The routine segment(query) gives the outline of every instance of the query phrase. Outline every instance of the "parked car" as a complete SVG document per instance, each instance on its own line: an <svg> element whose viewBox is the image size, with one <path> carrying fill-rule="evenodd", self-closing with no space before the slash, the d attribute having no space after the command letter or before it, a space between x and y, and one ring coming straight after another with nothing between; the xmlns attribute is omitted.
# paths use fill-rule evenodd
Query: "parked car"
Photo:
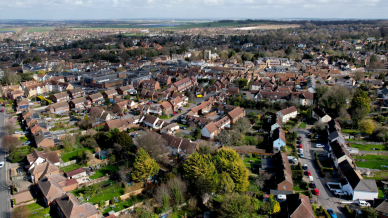
<svg viewBox="0 0 388 218"><path fill-rule="evenodd" d="M317 136L316 134L314 138L316 139L320 138L319 137L318 133Z"/></svg>
<svg viewBox="0 0 388 218"><path fill-rule="evenodd" d="M151 103L149 102L147 102L147 105L151 105Z"/></svg>
<svg viewBox="0 0 388 218"><path fill-rule="evenodd" d="M299 153L303 154L303 149L301 148L297 151L299 151Z"/></svg>
<svg viewBox="0 0 388 218"><path fill-rule="evenodd" d="M308 168L307 164L305 164L302 166L303 170L307 170Z"/></svg>
<svg viewBox="0 0 388 218"><path fill-rule="evenodd" d="M182 126L181 125L180 129L186 129L186 127Z"/></svg>
<svg viewBox="0 0 388 218"><path fill-rule="evenodd" d="M299 148L303 148L303 145L301 144L300 143Z"/></svg>
<svg viewBox="0 0 388 218"><path fill-rule="evenodd" d="M298 136L298 140L302 140L302 137L300 136Z"/></svg>
<svg viewBox="0 0 388 218"><path fill-rule="evenodd" d="M14 134L23 134L23 132L21 131L15 131Z"/></svg>
<svg viewBox="0 0 388 218"><path fill-rule="evenodd" d="M1 109L1 112L4 112L4 109Z"/></svg>
<svg viewBox="0 0 388 218"><path fill-rule="evenodd" d="M318 156L319 157L327 157L327 154L323 153L319 153Z"/></svg>
<svg viewBox="0 0 388 218"><path fill-rule="evenodd" d="M24 142L22 145L28 145L32 143L29 141Z"/></svg>
<svg viewBox="0 0 388 218"><path fill-rule="evenodd" d="M310 188L316 188L316 187L315 183L311 183L309 184Z"/></svg>
<svg viewBox="0 0 388 218"><path fill-rule="evenodd" d="M370 203L363 200L359 200L359 204L358 202L359 206L363 207L367 206L365 207L369 207L372 205Z"/></svg>
<svg viewBox="0 0 388 218"><path fill-rule="evenodd" d="M1 162L0 163L0 168L2 168L4 166L5 162L3 161Z"/></svg>
<svg viewBox="0 0 388 218"><path fill-rule="evenodd" d="M310 171L306 171L306 175L308 176L312 176L311 172Z"/></svg>
<svg viewBox="0 0 388 218"><path fill-rule="evenodd" d="M320 195L320 194L319 190L315 188L314 190L313 188L313 193L318 196Z"/></svg>
<svg viewBox="0 0 388 218"><path fill-rule="evenodd" d="M27 131L23 131L24 136L25 135L29 134L29 132Z"/></svg>
<svg viewBox="0 0 388 218"><path fill-rule="evenodd" d="M337 218L337 216L331 208L327 209L327 212L330 214L331 218Z"/></svg>
<svg viewBox="0 0 388 218"><path fill-rule="evenodd" d="M335 195L344 196L342 195L347 195L347 193L343 191L337 190L335 190L334 193Z"/></svg>
<svg viewBox="0 0 388 218"><path fill-rule="evenodd" d="M300 158L303 158L304 156L303 152L302 154L301 152L299 155Z"/></svg>
<svg viewBox="0 0 388 218"><path fill-rule="evenodd" d="M323 148L326 147L322 144L316 144L316 148Z"/></svg>

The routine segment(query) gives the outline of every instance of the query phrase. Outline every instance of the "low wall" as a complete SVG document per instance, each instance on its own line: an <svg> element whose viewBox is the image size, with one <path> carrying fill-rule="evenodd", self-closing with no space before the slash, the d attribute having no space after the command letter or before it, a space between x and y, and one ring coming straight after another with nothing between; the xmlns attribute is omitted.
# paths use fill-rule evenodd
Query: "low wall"
<svg viewBox="0 0 388 218"><path fill-rule="evenodd" d="M69 161L64 163L60 163L59 167L60 166L61 167L65 167L70 165L78 163L77 162L77 160L71 160L73 161Z"/></svg>

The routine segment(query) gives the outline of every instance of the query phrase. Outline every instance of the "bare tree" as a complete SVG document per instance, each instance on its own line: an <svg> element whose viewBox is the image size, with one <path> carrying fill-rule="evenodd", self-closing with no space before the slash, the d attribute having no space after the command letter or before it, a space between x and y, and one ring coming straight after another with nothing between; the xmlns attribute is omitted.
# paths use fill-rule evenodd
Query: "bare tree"
<svg viewBox="0 0 388 218"><path fill-rule="evenodd" d="M364 72L363 72L359 70L355 72L354 75L354 79L357 81L363 80L365 77L365 76Z"/></svg>
<svg viewBox="0 0 388 218"><path fill-rule="evenodd" d="M19 144L20 146L20 142L17 137L6 135L5 134L2 138L2 147L6 150L10 152L12 152Z"/></svg>
<svg viewBox="0 0 388 218"><path fill-rule="evenodd" d="M163 184L157 188L154 194L154 199L157 204L162 205L164 204L165 199L170 199L170 191L167 185L165 184Z"/></svg>
<svg viewBox="0 0 388 218"><path fill-rule="evenodd" d="M321 131L325 129L326 125L326 123L317 121L317 122L314 123L314 127L313 128L317 131Z"/></svg>
<svg viewBox="0 0 388 218"><path fill-rule="evenodd" d="M12 135L17 128L17 121L14 119L7 119L4 125L4 130L7 135Z"/></svg>
<svg viewBox="0 0 388 218"><path fill-rule="evenodd" d="M156 133L151 131L146 131L148 132L141 133L136 139L139 147L141 147L146 151L148 152L151 157L158 161L162 161L163 157L163 153L164 155L168 151L166 147L167 143L160 135Z"/></svg>
<svg viewBox="0 0 388 218"><path fill-rule="evenodd" d="M176 205L179 205L184 202L185 195L187 190L187 186L185 182L180 179L182 178L176 177L175 177L168 182L167 185L169 187L171 199L173 199Z"/></svg>
<svg viewBox="0 0 388 218"><path fill-rule="evenodd" d="M63 148L68 151L75 148L75 144L76 140L75 136L68 134L66 134L63 138L59 140L62 144Z"/></svg>
<svg viewBox="0 0 388 218"><path fill-rule="evenodd" d="M5 69L4 74L2 79L3 83L10 85L11 84L15 84L21 81L21 78L17 73L11 72L7 70L6 71Z"/></svg>

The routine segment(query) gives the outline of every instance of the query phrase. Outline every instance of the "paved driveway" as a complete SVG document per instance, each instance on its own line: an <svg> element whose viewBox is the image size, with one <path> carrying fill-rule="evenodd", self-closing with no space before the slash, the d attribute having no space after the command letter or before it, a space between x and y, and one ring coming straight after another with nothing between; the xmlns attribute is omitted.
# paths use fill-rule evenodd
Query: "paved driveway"
<svg viewBox="0 0 388 218"><path fill-rule="evenodd" d="M327 187L323 179L319 174L318 168L314 162L314 157L313 153L316 148L312 148L311 142L312 141L305 136L308 132L308 131L301 129L295 129L295 131L299 134L297 135L302 137L302 141L304 152L304 158L301 158L302 165L307 163L308 168L311 172L314 179L314 183L315 183L317 188L320 192L320 196L316 196L320 204L326 209L330 208L333 209L339 218L343 218L347 217L344 212L337 207L333 200L334 200L333 195ZM322 150L323 152L323 149L319 149Z"/></svg>

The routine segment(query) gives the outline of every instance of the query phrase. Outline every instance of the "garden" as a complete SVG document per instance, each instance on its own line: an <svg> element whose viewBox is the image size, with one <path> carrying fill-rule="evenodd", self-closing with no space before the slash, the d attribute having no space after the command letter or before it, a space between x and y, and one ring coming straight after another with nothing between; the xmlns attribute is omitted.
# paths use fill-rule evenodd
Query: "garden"
<svg viewBox="0 0 388 218"><path fill-rule="evenodd" d="M384 170L388 170L388 156L386 155L367 155L363 156L359 156L355 157L357 166L363 168L375 169ZM364 161L359 161L362 160Z"/></svg>
<svg viewBox="0 0 388 218"><path fill-rule="evenodd" d="M386 145L375 144L371 145L373 144L350 144L350 146L354 148L358 148L360 150L369 150L367 151L374 150L381 150L386 151L388 150Z"/></svg>
<svg viewBox="0 0 388 218"><path fill-rule="evenodd" d="M92 153L94 153L94 149L90 148L80 148L82 149L78 149L70 152L64 153L63 152L62 157L61 159L65 162L66 162L77 159L79 153L83 151L89 150Z"/></svg>
<svg viewBox="0 0 388 218"><path fill-rule="evenodd" d="M105 166L104 167L99 169L100 170L95 171L95 172L92 176L88 177L93 180L93 179L97 179L102 177L108 174L110 174L114 172L118 172L118 170L119 170L117 166L107 165Z"/></svg>

